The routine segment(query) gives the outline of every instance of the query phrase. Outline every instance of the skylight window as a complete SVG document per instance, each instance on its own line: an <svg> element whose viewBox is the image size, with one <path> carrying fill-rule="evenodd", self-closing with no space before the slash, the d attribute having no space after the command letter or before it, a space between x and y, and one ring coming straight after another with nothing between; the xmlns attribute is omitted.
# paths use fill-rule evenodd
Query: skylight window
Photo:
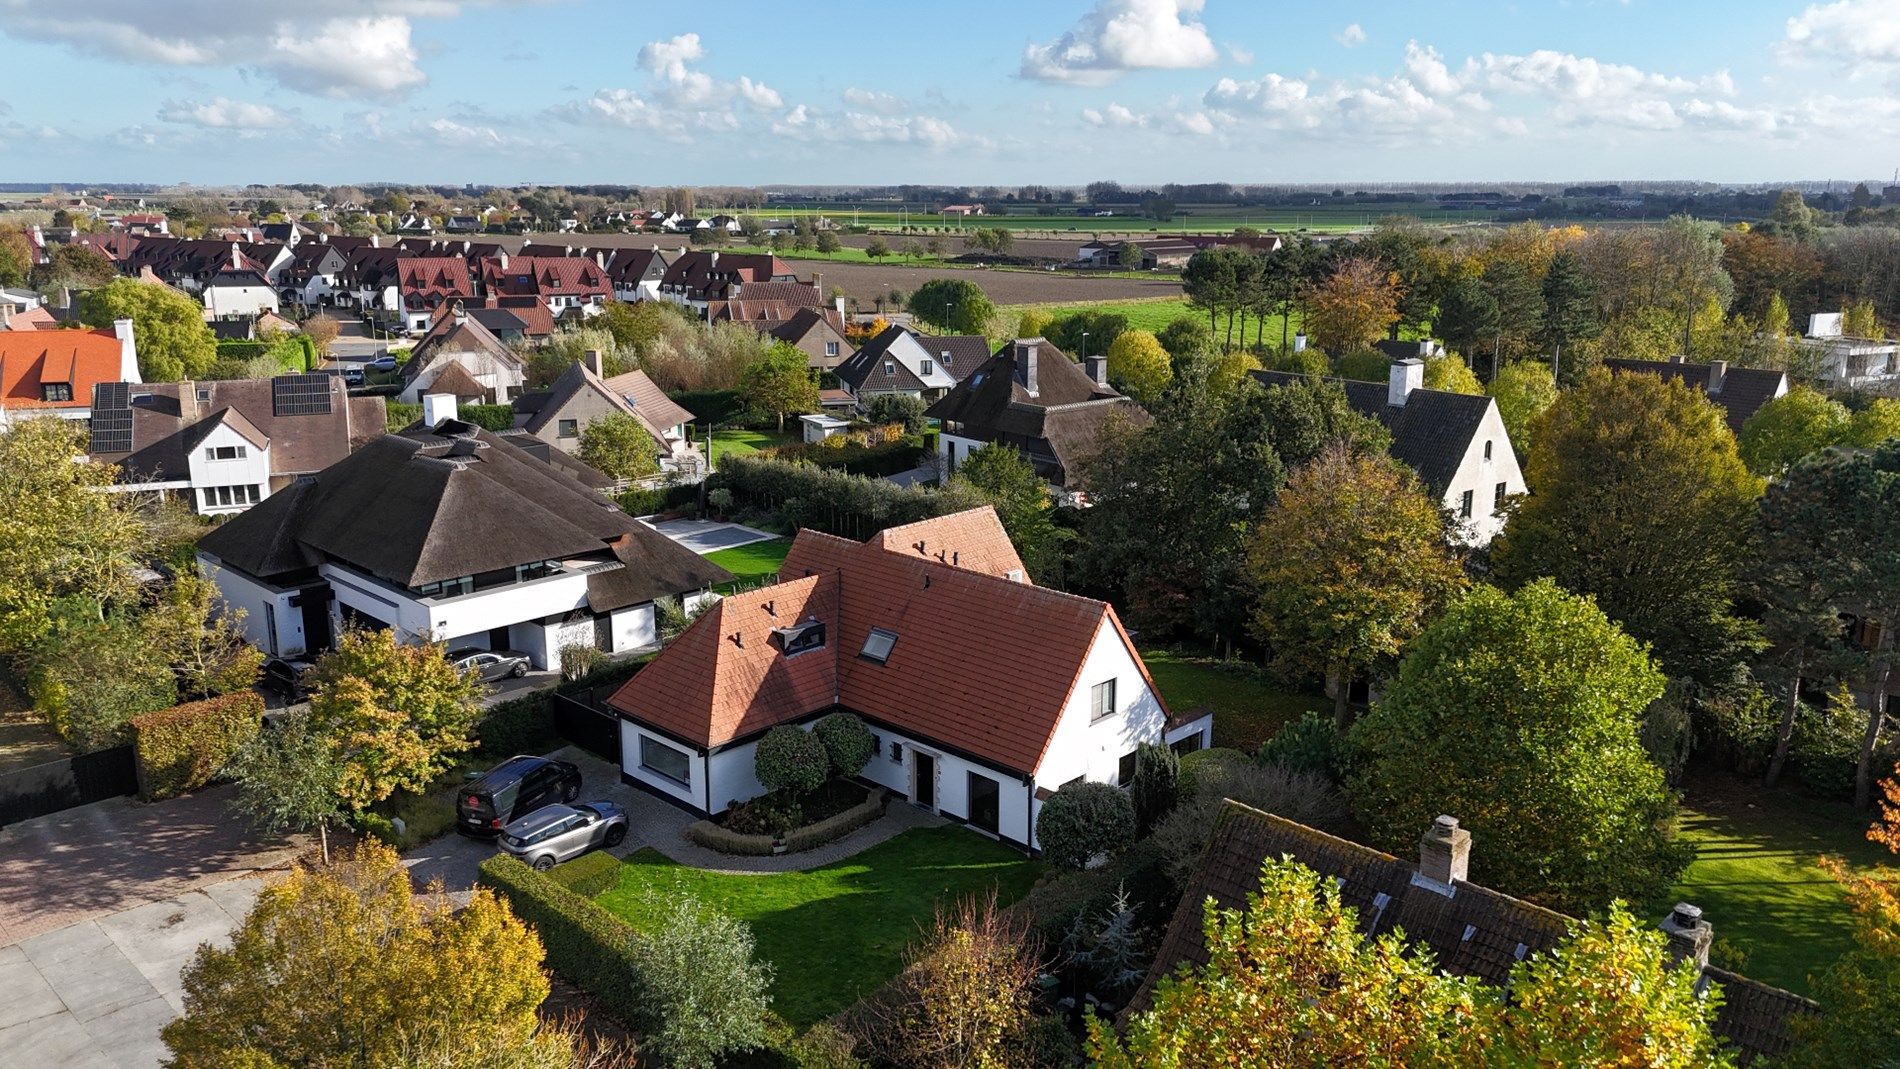
<svg viewBox="0 0 1900 1069"><path fill-rule="evenodd" d="M895 633L883 629L873 628L868 635L860 654L861 658L880 664L887 662L897 637Z"/></svg>

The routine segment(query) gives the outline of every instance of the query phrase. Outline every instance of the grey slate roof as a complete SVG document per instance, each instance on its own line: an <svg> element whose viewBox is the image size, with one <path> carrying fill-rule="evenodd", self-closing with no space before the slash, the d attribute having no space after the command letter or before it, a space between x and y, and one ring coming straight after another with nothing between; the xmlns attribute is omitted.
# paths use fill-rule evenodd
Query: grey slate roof
<svg viewBox="0 0 1900 1069"><path fill-rule="evenodd" d="M1418 876L1415 866L1377 850L1229 800L1216 816L1212 838L1190 881L1148 972L1127 1010L1136 1013L1150 1005L1158 982L1185 964L1205 965L1204 904L1211 897L1219 908L1244 908L1247 896L1258 891L1261 866L1269 858L1288 857L1338 882L1342 904L1355 910L1362 933L1377 937L1401 928L1409 942L1429 948L1440 970L1501 985L1520 957L1552 948L1566 935L1568 917L1465 880L1446 887ZM1741 1051L1743 1062L1782 1053L1792 1045L1791 1021L1818 1010L1814 1003L1785 991L1712 967L1704 975L1723 986L1726 999L1717 1019L1717 1030Z"/></svg>
<svg viewBox="0 0 1900 1069"><path fill-rule="evenodd" d="M890 326L834 368L834 374L856 393L918 393L928 388L902 361L890 359L888 372L886 355L891 345L905 337L909 332L901 326Z"/></svg>
<svg viewBox="0 0 1900 1069"><path fill-rule="evenodd" d="M206 535L198 544L225 564L265 580L334 559L404 589L545 560L632 555L651 573L641 581L625 580L633 589L683 593L730 580L730 574L627 515L564 471L536 459L500 436L466 423L447 421L433 430L419 427L377 440L315 476L301 480Z"/></svg>
<svg viewBox="0 0 1900 1069"><path fill-rule="evenodd" d="M1606 359L1603 365L1614 372L1654 374L1666 381L1682 381L1722 408L1731 430L1738 433L1747 419L1786 388L1786 377L1783 372L1756 368L1726 367L1716 391L1710 392L1712 364L1619 359Z"/></svg>
<svg viewBox="0 0 1900 1069"><path fill-rule="evenodd" d="M1450 484L1494 402L1490 397L1424 389L1413 389L1404 406L1395 407L1388 404L1388 384L1326 378L1342 387L1350 406L1359 413L1380 420L1392 433L1391 455L1412 469L1435 494L1442 495ZM1304 377L1292 372L1256 371L1252 376L1268 388L1300 383Z"/></svg>
<svg viewBox="0 0 1900 1069"><path fill-rule="evenodd" d="M1091 448L1104 422L1120 416L1144 425L1150 418L1145 410L1107 385L1095 383L1081 366L1045 339L1010 340L927 410L929 416L959 424L958 435L1010 445L1023 452L1040 473L1059 485L1068 485L1076 474L1080 460ZM1021 378L1018 350L1032 343L1036 349L1038 391L1032 395Z"/></svg>

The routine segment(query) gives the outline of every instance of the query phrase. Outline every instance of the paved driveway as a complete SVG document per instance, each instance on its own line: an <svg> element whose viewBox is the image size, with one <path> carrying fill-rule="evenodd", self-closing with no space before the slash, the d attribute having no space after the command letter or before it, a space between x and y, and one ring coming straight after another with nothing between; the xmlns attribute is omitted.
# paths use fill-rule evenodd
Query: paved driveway
<svg viewBox="0 0 1900 1069"><path fill-rule="evenodd" d="M651 524L655 529L687 548L702 555L719 550L780 538L780 535L738 524L717 522L709 520L678 519Z"/></svg>

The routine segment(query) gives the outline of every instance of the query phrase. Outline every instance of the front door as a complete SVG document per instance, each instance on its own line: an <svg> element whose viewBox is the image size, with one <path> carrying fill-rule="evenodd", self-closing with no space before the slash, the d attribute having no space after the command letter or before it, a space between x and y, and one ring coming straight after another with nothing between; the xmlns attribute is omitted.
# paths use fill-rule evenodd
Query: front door
<svg viewBox="0 0 1900 1069"><path fill-rule="evenodd" d="M911 750L913 758L911 801L915 804L928 809L936 809L936 787L937 763L934 756L917 750Z"/></svg>

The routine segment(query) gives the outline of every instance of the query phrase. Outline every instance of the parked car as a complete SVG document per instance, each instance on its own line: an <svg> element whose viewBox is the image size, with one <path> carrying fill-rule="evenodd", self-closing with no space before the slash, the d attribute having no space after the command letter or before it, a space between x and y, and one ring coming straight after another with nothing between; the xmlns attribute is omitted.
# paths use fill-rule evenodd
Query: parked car
<svg viewBox="0 0 1900 1069"><path fill-rule="evenodd" d="M573 801L579 794L582 782L580 770L574 763L531 756L516 756L495 767L476 781L461 788L457 795L458 828L470 834L494 835L510 823L544 806Z"/></svg>
<svg viewBox="0 0 1900 1069"><path fill-rule="evenodd" d="M616 847L625 839L628 829L627 816L620 806L607 800L546 806L509 824L501 831L498 841L501 849L520 858L538 871L545 871L555 865L599 847Z"/></svg>
<svg viewBox="0 0 1900 1069"><path fill-rule="evenodd" d="M365 367L370 370L382 372L390 372L395 370L397 366L397 358L385 353L366 362Z"/></svg>
<svg viewBox="0 0 1900 1069"><path fill-rule="evenodd" d="M331 369L331 373L343 380L347 387L360 387L366 384L366 377L362 368L355 366L343 366Z"/></svg>
<svg viewBox="0 0 1900 1069"><path fill-rule="evenodd" d="M309 694L309 674L314 667L313 663L304 659L274 657L267 660L262 667L259 680L259 686L271 692L282 695L286 702L292 704L306 700Z"/></svg>
<svg viewBox="0 0 1900 1069"><path fill-rule="evenodd" d="M531 668L530 658L524 653L511 650L486 650L475 648L465 648L449 651L446 656L455 667L464 672L477 672L483 682L490 682L505 678L518 678L525 675Z"/></svg>

